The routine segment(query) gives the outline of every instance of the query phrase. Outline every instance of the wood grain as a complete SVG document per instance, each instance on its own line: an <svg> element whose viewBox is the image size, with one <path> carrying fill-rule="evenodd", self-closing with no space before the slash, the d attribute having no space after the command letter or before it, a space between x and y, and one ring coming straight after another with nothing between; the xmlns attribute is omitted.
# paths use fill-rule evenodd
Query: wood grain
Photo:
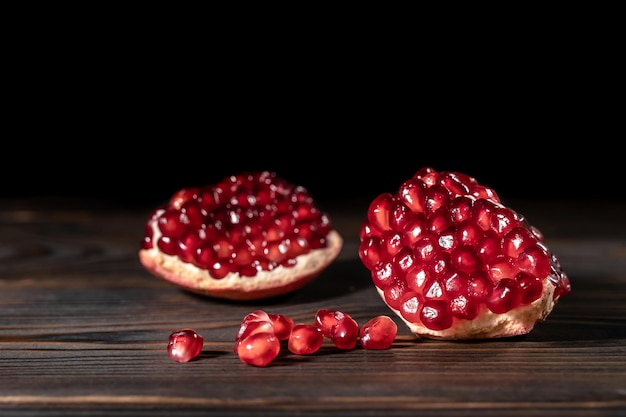
<svg viewBox="0 0 626 417"><path fill-rule="evenodd" d="M357 259L358 231L364 211L361 205L349 204L328 208L346 243L336 263L303 290L277 299L241 303L221 301L187 293L149 275L136 258L144 222L152 209L111 207L104 203L64 201L0 200L0 416L104 415L254 415L431 416L439 415L488 416L626 416L626 237L625 206L615 203L602 205L566 202L518 202L516 208L541 230L572 281L572 293L561 300L547 320L526 336L500 340L451 342L414 338L399 320L399 335L391 349L382 351L340 351L326 342L318 354L302 357L283 352L268 368L257 368L243 364L231 349L242 316L257 308L287 314L302 322L310 322L318 308L335 308L348 312L359 322L388 311L371 284L369 274ZM172 361L166 351L168 334L181 327L193 327L205 337L205 348L198 359L183 364Z"/></svg>

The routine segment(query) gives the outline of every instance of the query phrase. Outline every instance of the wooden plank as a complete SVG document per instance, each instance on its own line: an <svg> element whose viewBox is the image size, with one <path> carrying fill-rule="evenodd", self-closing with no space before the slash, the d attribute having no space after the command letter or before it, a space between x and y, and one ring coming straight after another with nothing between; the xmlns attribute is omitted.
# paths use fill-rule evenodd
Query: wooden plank
<svg viewBox="0 0 626 417"><path fill-rule="evenodd" d="M303 290L277 299L240 303L211 299L187 293L149 275L138 262L137 251L149 210L89 205L14 202L0 205L0 415L275 415L436 415L559 416L624 415L626 409L626 237L624 220L614 215L625 208L608 204L596 218L588 205L563 216L561 204L543 204L529 213L552 233L546 235L571 279L574 291L561 300L547 320L526 336L502 340L452 342L416 339L399 320L399 336L391 349L383 351L340 351L327 342L316 355L300 357L284 351L268 368L257 368L242 364L231 349L242 316L257 308L287 314L299 322L310 322L318 308L336 308L350 313L360 323L377 314L390 314L370 283L369 274L357 259L359 215L355 209L333 208L335 222L347 241L343 252L333 266ZM205 347L200 357L189 363L176 363L168 357L166 349L168 334L181 327L193 327L205 337Z"/></svg>

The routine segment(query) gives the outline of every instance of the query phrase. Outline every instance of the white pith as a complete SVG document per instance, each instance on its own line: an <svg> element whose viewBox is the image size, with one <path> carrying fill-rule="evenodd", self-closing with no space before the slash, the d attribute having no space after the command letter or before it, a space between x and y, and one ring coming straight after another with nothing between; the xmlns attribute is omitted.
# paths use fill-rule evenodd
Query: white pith
<svg viewBox="0 0 626 417"><path fill-rule="evenodd" d="M398 310L388 307L404 321L414 335L421 337L448 340L481 339L507 337L522 335L530 332L536 324L542 322L549 315L558 299L552 299L556 287L546 278L543 283L543 292L541 297L529 304L520 306L505 313L493 313L483 305L478 316L471 320L455 318L451 327L443 330L432 330L420 323L414 323L406 320ZM379 294L384 301L384 292L377 287Z"/></svg>

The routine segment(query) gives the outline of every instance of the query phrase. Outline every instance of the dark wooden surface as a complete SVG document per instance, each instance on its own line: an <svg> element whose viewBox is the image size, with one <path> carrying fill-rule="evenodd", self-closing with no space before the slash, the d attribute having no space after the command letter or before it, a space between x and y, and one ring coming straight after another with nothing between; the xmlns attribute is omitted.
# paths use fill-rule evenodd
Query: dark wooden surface
<svg viewBox="0 0 626 417"><path fill-rule="evenodd" d="M297 321L310 322L318 308L336 308L349 313L360 323L377 314L389 314L357 257L358 229L366 207L358 203L332 206L328 209L346 244L337 261L311 285L289 296L258 302L238 303L215 300L189 294L151 276L139 264L137 254L144 223L152 207L123 209L93 202L0 200L0 416L144 415L148 416L201 415L262 415L427 416L436 415L483 416L626 416L626 205L617 203L537 202L509 203L542 230L551 249L558 255L574 286L571 294L559 302L547 320L526 336L508 339L466 342L437 341L414 338L398 320L399 334L391 349L383 351L340 351L326 343L317 354L301 357L284 352L267 368L257 368L241 363L232 350L234 337L243 315L255 309L287 314ZM193 327L205 337L205 348L198 359L183 364L172 361L166 351L168 334L182 327Z"/></svg>

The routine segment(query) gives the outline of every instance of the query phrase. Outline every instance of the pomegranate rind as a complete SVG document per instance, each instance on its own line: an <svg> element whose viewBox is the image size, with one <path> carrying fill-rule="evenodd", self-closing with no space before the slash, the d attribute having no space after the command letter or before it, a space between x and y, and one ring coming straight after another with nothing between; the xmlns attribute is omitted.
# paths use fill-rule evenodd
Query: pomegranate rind
<svg viewBox="0 0 626 417"><path fill-rule="evenodd" d="M455 318L452 327L442 330L432 330L420 323L407 321L398 310L389 307L395 314L403 320L414 335L425 338L445 340L462 340L498 338L519 336L527 334L539 323L543 322L551 312L560 297L554 297L555 286L546 278L543 283L543 293L540 298L529 304L520 306L505 313L494 313L490 311L483 305L481 311L476 318L471 320ZM384 301L384 292L377 288L379 294Z"/></svg>
<svg viewBox="0 0 626 417"><path fill-rule="evenodd" d="M270 271L258 271L256 275L252 277L241 276L237 273L229 273L225 277L218 279L213 278L208 271L200 268L190 263L183 262L176 256L168 255L162 252L156 247L149 249L140 249L139 254L140 262L149 272L158 278L163 279L188 291L202 295L225 299L242 301L263 299L287 294L295 291L305 286L321 274L335 259L339 254L343 246L343 239L337 230L331 230L326 237L327 247L312 250L308 253L300 255L296 258L296 264L288 267L280 266Z"/></svg>

